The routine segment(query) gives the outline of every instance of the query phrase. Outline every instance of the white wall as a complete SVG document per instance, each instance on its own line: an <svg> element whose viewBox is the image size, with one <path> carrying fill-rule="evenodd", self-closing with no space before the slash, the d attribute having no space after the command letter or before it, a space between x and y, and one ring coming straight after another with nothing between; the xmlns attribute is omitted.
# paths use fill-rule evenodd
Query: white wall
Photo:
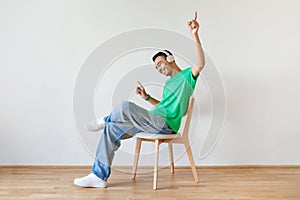
<svg viewBox="0 0 300 200"><path fill-rule="evenodd" d="M190 37L185 22L193 17L193 11L197 9L201 25L200 34L207 53L212 60L222 76L226 91L226 121L220 140L211 154L204 159L199 159L200 141L194 142L192 146L196 163L200 165L284 164L289 165L300 164L299 150L300 130L299 122L300 104L300 81L297 77L300 73L298 54L300 41L299 10L300 2L296 0L277 0L247 1L243 0L179 1L82 1L34 1L0 0L0 149L0 165L82 165L90 165L93 159L78 137L73 118L72 97L77 76L83 63L96 47L113 36L134 29L148 27L155 27L173 30ZM121 155L125 152L133 152L135 140L129 140L124 142L114 161L114 165L132 165L132 154ZM176 165L188 165L187 159L179 153L183 147L175 146ZM164 146L162 146L161 162L166 165L168 158ZM152 165L152 155L142 158L143 165ZM193 124L202 119L196 113ZM142 150L147 151L153 147L149 144ZM200 80L198 87L203 87Z"/></svg>

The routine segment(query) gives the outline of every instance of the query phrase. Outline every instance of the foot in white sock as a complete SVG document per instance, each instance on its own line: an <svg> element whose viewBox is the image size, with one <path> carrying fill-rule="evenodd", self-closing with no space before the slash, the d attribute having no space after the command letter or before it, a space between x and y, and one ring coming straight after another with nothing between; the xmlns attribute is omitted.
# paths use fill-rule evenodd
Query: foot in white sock
<svg viewBox="0 0 300 200"><path fill-rule="evenodd" d="M85 187L102 188L106 188L107 186L107 182L101 179L94 174L92 173L84 177L80 178L78 178L74 179L74 184L80 187Z"/></svg>
<svg viewBox="0 0 300 200"><path fill-rule="evenodd" d="M85 124L85 128L89 131L95 132L101 130L105 127L105 123L104 118L100 118Z"/></svg>

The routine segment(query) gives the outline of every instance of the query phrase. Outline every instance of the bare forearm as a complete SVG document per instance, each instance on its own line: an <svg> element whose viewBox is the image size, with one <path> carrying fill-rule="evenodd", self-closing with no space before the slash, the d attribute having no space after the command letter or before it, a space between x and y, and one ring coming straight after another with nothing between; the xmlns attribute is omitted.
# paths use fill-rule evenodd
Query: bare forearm
<svg viewBox="0 0 300 200"><path fill-rule="evenodd" d="M148 95L145 89L141 83L140 81L137 81L139 85L136 89L136 94L139 94L142 98L150 103L154 106L155 106L161 101L159 101L152 97L151 96L149 93Z"/></svg>
<svg viewBox="0 0 300 200"><path fill-rule="evenodd" d="M155 106L161 101L159 101L152 97L150 97L148 101L150 103L154 106Z"/></svg>
<svg viewBox="0 0 300 200"><path fill-rule="evenodd" d="M198 32L200 26L198 22L197 21L197 12L195 12L195 14L194 19L188 22L188 25L190 30L192 34L193 39L195 44L196 59L195 63L192 68L192 72L194 76L198 76L205 64L205 58L204 53L201 42L199 37Z"/></svg>
<svg viewBox="0 0 300 200"><path fill-rule="evenodd" d="M194 33L193 35L194 43L195 41L196 62L194 67L200 72L203 68L205 65L205 58L204 53L200 39L198 33Z"/></svg>

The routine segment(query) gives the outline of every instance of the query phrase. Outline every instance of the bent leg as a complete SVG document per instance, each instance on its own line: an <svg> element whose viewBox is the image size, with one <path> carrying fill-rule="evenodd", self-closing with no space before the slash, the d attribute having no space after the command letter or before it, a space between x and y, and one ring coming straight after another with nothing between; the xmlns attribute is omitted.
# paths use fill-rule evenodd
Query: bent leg
<svg viewBox="0 0 300 200"><path fill-rule="evenodd" d="M132 123L135 127L142 131L152 133L158 133L169 134L174 132L169 128L168 127L164 119L157 115L152 113L149 111L131 102L127 101L123 101L123 102L113 110L109 116L105 117L105 121L108 122L128 122Z"/></svg>
<svg viewBox="0 0 300 200"><path fill-rule="evenodd" d="M131 102L124 101L117 107L112 111L110 115L105 118L105 125L103 134L98 145L95 161L92 170L93 173L103 180L107 180L110 174L110 168L114 157L114 153L120 146L120 142L124 135L131 137L139 132L158 133L169 134L174 133L167 125L163 119L156 115L142 108Z"/></svg>
<svg viewBox="0 0 300 200"><path fill-rule="evenodd" d="M104 130L103 134L101 137L97 148L95 160L93 165L92 172L98 176L100 178L104 180L107 180L110 175L110 169L115 153L114 153L120 146L122 137L126 134L128 136L133 136L139 132L141 131L136 128L130 123L129 123L108 122L105 127Z"/></svg>

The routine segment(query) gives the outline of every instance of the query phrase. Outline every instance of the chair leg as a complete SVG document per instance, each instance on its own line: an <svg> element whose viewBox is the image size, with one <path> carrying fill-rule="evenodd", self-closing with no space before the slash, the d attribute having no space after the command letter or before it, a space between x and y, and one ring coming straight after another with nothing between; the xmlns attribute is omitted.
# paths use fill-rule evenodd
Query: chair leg
<svg viewBox="0 0 300 200"><path fill-rule="evenodd" d="M191 167L196 184L197 183L199 182L197 172L194 161L192 153L189 142L185 142L185 145L184 143L186 150L190 163Z"/></svg>
<svg viewBox="0 0 300 200"><path fill-rule="evenodd" d="M174 165L173 152L172 143L169 143L168 145L169 151L170 165L171 173L174 174Z"/></svg>
<svg viewBox="0 0 300 200"><path fill-rule="evenodd" d="M132 179L135 179L136 175L137 168L138 164L139 155L140 153L140 149L142 141L142 139L138 138L137 137L136 144L135 154L134 163L132 175Z"/></svg>
<svg viewBox="0 0 300 200"><path fill-rule="evenodd" d="M158 139L156 140L155 141L155 158L154 173L153 186L153 190L156 190L157 189L157 185L158 171L158 167L159 151L159 146L160 144Z"/></svg>

